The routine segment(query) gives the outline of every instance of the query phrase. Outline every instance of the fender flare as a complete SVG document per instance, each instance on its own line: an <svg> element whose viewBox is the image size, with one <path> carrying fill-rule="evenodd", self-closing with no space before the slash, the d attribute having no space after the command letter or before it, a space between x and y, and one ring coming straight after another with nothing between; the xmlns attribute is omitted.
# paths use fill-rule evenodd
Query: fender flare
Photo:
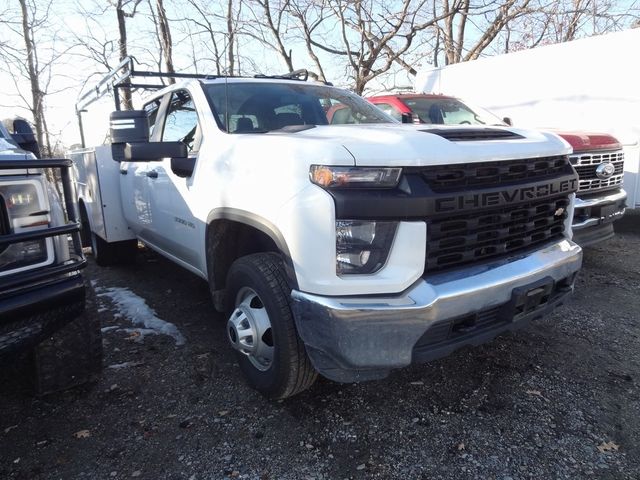
<svg viewBox="0 0 640 480"><path fill-rule="evenodd" d="M227 207L221 207L211 211L207 217L207 232L205 242L208 242L208 228L211 223L217 220L229 220L247 225L260 231L272 240L278 249L284 261L285 271L290 285L292 289L298 289L298 284L294 266L286 241L278 228L271 222L256 214L243 210Z"/></svg>

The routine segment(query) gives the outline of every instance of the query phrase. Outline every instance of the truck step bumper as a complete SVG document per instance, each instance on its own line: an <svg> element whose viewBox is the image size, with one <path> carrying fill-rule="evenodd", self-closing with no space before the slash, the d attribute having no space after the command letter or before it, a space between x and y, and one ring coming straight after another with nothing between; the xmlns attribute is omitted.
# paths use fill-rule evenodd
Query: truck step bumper
<svg viewBox="0 0 640 480"><path fill-rule="evenodd" d="M578 245L565 239L538 250L510 258L425 277L400 295L361 297L325 297L293 291L293 309L298 332L316 369L323 375L335 381L349 382L383 378L392 369L445 356L463 346L483 343L506 331L515 330L544 315L563 302L572 290L575 276L581 266L582 252Z"/></svg>
<svg viewBox="0 0 640 480"><path fill-rule="evenodd" d="M612 237L614 235L613 222L623 216L625 212L627 195L625 191L621 189L612 193L606 192L600 195L580 198L576 198L574 217L572 228L574 235L573 240L581 246L585 246L600 242Z"/></svg>

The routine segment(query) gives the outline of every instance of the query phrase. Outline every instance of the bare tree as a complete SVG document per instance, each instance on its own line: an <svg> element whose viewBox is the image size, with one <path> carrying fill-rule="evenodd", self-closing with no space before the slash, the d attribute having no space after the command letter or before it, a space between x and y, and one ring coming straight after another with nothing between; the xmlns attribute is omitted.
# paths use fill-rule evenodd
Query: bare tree
<svg viewBox="0 0 640 480"><path fill-rule="evenodd" d="M638 14L637 7L615 0L481 0L473 2L469 0L443 0L437 10L441 13L451 13L444 20L438 23L435 38L434 65L440 57L448 64L477 59L482 55L500 53L535 47L539 45L569 41L588 35L599 34L621 29L631 24Z"/></svg>
<svg viewBox="0 0 640 480"><path fill-rule="evenodd" d="M160 46L164 60L166 71L169 73L175 73L173 61L172 49L173 47L169 22L164 5L164 0L156 0L156 6L157 20L159 35L158 34ZM169 83L174 83L175 79L169 77Z"/></svg>
<svg viewBox="0 0 640 480"><path fill-rule="evenodd" d="M142 0L109 0L110 5L115 8L119 35L118 39L119 53L120 61L124 60L128 55L126 19L134 17L138 7ZM131 93L129 89L126 88L122 90L121 102L122 108L129 110L133 108L132 103Z"/></svg>
<svg viewBox="0 0 640 480"><path fill-rule="evenodd" d="M286 23L290 4L290 0L245 0L248 8L251 14L251 21L247 23L244 33L252 38L276 51L285 64L289 71L293 71L294 69L291 49L286 47L287 40L285 36L287 29Z"/></svg>
<svg viewBox="0 0 640 480"><path fill-rule="evenodd" d="M312 42L316 32L323 24L330 14L324 2L318 2L311 0L291 0L289 7L291 14L297 21L297 27L300 36L303 40L308 54L311 59L316 66L318 79L322 81L327 81L323 67Z"/></svg>
<svg viewBox="0 0 640 480"><path fill-rule="evenodd" d="M6 72L13 82L13 91L20 102L9 106L15 108L23 108L29 111L35 128L36 138L44 155L50 156L52 151L50 134L47 127L46 108L46 96L56 92L51 85L54 77L53 66L74 47L60 48L58 35L56 29L52 28L50 15L53 1L19 0L19 9L6 11L0 21L3 31L12 36L0 42L0 60L4 65ZM25 83L29 85L27 94L24 87Z"/></svg>
<svg viewBox="0 0 640 480"><path fill-rule="evenodd" d="M239 26L241 22L243 2L228 0L224 4L220 3L214 5L205 0L187 0L189 6L194 10L184 15L180 20L181 24L186 25L185 34L192 46L193 63L199 71L200 63L213 62L218 75L226 74L231 75L240 73L239 61L240 57L238 46L239 38ZM195 47L196 43L200 50L208 51L211 56L195 55Z"/></svg>
<svg viewBox="0 0 640 480"><path fill-rule="evenodd" d="M411 73L415 73L414 68L402 58L411 50L417 37L451 13L445 12L434 16L428 13L428 0L403 0L399 2L385 3L375 0L325 0L337 22L338 34L333 36L339 38L338 42L330 42L326 30L310 40L311 45L330 54L339 56L346 60L353 82L353 88L356 93L362 94L368 82L390 71L394 65L399 65Z"/></svg>

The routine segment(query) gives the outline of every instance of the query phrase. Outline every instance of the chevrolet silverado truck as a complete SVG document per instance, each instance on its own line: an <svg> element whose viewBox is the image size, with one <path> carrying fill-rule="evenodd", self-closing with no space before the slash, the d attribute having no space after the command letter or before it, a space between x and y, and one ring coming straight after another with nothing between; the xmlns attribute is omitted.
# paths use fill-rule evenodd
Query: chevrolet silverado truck
<svg viewBox="0 0 640 480"><path fill-rule="evenodd" d="M64 159L39 159L39 149L30 126L22 119L11 121L12 133L0 123L0 363L3 368L10 368L27 355L35 364L35 388L38 393L44 394L93 380L101 368L102 347L99 323L96 318L84 314L85 304L85 288L81 272L86 262L81 249L75 201L70 174L71 161ZM44 169L58 170L62 189L62 199Z"/></svg>
<svg viewBox="0 0 640 480"><path fill-rule="evenodd" d="M574 149L569 158L579 177L579 184L572 228L574 232L573 240L582 246L590 245L611 238L614 234L613 222L625 214L627 195L622 188L624 172L624 154L622 145L611 135L599 133L576 132L553 129L549 130L566 140ZM391 94L371 97L368 100L393 117L406 123L458 125L462 124L483 125L500 125L509 126L512 122L507 118L502 120L480 108L472 106L455 97L433 94Z"/></svg>
<svg viewBox="0 0 640 480"><path fill-rule="evenodd" d="M445 356L463 346L481 344L549 313L570 295L582 258L581 248L571 240L571 226L578 180L569 160L570 146L553 134L503 127L402 125L350 91L304 81L304 74L239 78L196 75L149 94L139 110L120 111L119 92L132 84L141 89L132 60L123 63L96 87L78 99L78 112L108 92L115 92L116 111L110 115L110 143L73 152L81 215L97 260L105 264L130 259L138 240L208 282L216 310L225 312L227 337L249 384L270 398L286 398L311 386L318 373L339 383L383 378L393 369ZM337 104L348 110L349 123L331 124L327 115Z"/></svg>

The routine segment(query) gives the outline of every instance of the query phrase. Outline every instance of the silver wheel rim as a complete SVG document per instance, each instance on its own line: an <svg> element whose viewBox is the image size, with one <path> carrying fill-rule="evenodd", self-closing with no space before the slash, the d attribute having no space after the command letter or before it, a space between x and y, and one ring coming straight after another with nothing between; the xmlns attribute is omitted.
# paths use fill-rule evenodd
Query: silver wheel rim
<svg viewBox="0 0 640 480"><path fill-rule="evenodd" d="M237 294L235 303L236 307L231 314L227 324L227 334L233 348L247 356L254 367L261 371L267 371L273 363L274 349L272 327L269 317L263 302L255 291L248 287L243 287Z"/></svg>

